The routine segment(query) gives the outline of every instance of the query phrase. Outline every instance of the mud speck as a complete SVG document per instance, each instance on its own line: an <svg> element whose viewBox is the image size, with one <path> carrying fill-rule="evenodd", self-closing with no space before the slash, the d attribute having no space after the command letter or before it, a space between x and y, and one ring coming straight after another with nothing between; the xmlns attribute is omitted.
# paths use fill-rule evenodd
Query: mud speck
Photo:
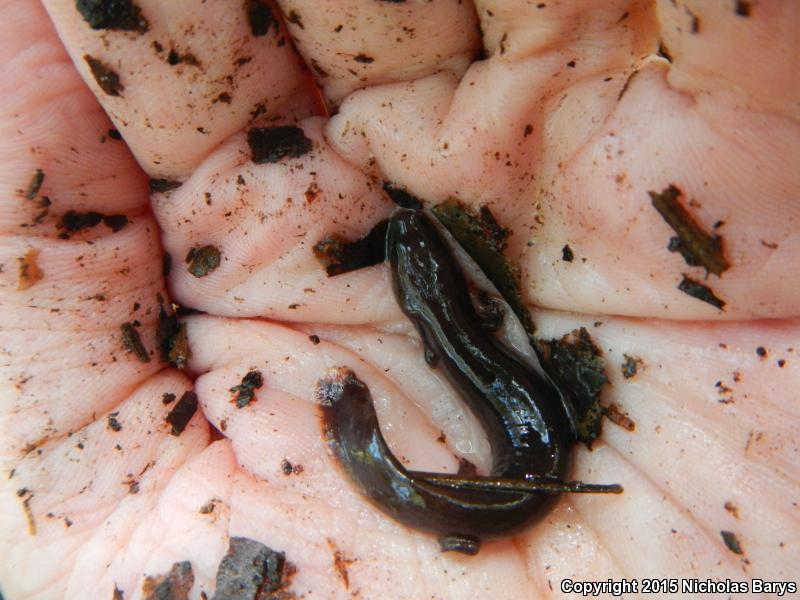
<svg viewBox="0 0 800 600"><path fill-rule="evenodd" d="M198 398L195 392L186 390L177 403L166 416L165 420L171 427L170 433L174 436L180 436L196 411L198 404Z"/></svg>
<svg viewBox="0 0 800 600"><path fill-rule="evenodd" d="M93 76L96 82L103 92L110 96L120 96L124 88L120 80L118 73L105 63L87 54L83 57L88 65Z"/></svg>
<svg viewBox="0 0 800 600"><path fill-rule="evenodd" d="M44 274L38 265L38 258L40 251L37 249L29 249L24 256L17 258L18 272L18 276L17 289L21 291L27 290L43 278Z"/></svg>
<svg viewBox="0 0 800 600"><path fill-rule="evenodd" d="M248 132L248 142L251 152L252 161L256 164L274 163L286 158L297 158L311 151L313 143L305 134L303 130L296 126L277 126L273 127L265 127L251 128Z"/></svg>
<svg viewBox="0 0 800 600"><path fill-rule="evenodd" d="M285 560L285 553L274 550L257 541L242 537L232 537L229 542L229 549L220 562L216 577L215 593L212 600L252 600L256 598L288 600L296 596L286 590L295 571L294 567Z"/></svg>
<svg viewBox="0 0 800 600"><path fill-rule="evenodd" d="M193 248L188 252L185 261L188 265L188 271L194 276L199 278L207 275L219 267L221 259L220 251L214 245L205 245L207 246Z"/></svg>
<svg viewBox="0 0 800 600"><path fill-rule="evenodd" d="M146 576L142 586L142 592L144 600L188 600L190 591L194 583L194 575L190 561L174 562L170 571L166 574L154 576Z"/></svg>

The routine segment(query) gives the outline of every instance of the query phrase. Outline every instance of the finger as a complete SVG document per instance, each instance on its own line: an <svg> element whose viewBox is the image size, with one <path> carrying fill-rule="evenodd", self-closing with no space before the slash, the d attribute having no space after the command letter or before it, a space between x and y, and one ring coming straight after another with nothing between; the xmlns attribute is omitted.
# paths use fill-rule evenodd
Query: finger
<svg viewBox="0 0 800 600"><path fill-rule="evenodd" d="M48 0L45 4L77 68L130 145L141 166L153 177L172 180L185 178L204 157L221 142L256 119L264 121L293 120L317 111L314 91L288 40L275 8L266 1L228 3L161 2L150 0L135 3L139 14L129 23L115 23L114 18L98 19L85 9L82 14L78 5L92 6L96 3L76 3L70 0Z"/></svg>
<svg viewBox="0 0 800 600"><path fill-rule="evenodd" d="M166 249L173 258L170 278L175 300L185 305L223 316L262 316L291 321L310 321L351 323L380 322L396 318L399 312L392 296L386 293L384 266L380 265L329 278L313 248L332 234L352 241L366 235L379 220L387 217L392 207L379 185L333 152L322 134L322 119L304 120L295 131L305 141L302 156L286 156L270 163L257 158L245 135L237 135L210 156L179 189L155 196L153 206L164 231ZM204 248L218 256L216 268L198 270L189 253Z"/></svg>
<svg viewBox="0 0 800 600"><path fill-rule="evenodd" d="M387 82L414 79L439 71L447 71L460 76L480 49L480 38L474 10L470 2L443 0L435 2L410 2L334 0L315 2L300 0L279 0L292 36L329 100L336 105L353 90Z"/></svg>
<svg viewBox="0 0 800 600"><path fill-rule="evenodd" d="M590 53L582 43L569 40L515 61L496 54L488 62L474 64L460 82L443 74L410 83L383 86L354 93L331 121L327 131L334 146L352 162L383 174L433 204L454 196L476 209L484 203L510 232L506 253L521 266L524 295L531 303L564 310L684 319L731 319L792 316L798 311L793 258L799 252L793 223L800 217L793 195L800 187L798 171L798 123L781 115L744 110L725 102L692 101L669 85L670 63L654 55L657 39L625 34L629 16L610 29L601 17L596 30L609 45L607 53ZM674 189L676 200L702 235L701 248L716 247L723 265L709 270L681 245L675 230L655 207L652 198Z"/></svg>
<svg viewBox="0 0 800 600"><path fill-rule="evenodd" d="M107 136L111 125L71 67L39 5L21 2L4 5L2 27L4 39L3 92L0 107L0 154L3 160L0 260L0 301L5 308L0 315L4 378L12 384L2 401L3 457L11 462L51 437L63 436L90 421L94 413L108 411L162 366L156 341L159 295L164 293L157 228L147 209L146 182L124 145ZM135 337L143 348L133 349Z"/></svg>

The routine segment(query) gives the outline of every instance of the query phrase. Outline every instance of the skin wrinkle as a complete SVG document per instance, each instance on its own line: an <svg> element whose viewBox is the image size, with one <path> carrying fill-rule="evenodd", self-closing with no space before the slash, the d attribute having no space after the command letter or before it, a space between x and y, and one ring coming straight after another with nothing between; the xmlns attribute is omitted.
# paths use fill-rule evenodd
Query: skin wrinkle
<svg viewBox="0 0 800 600"><path fill-rule="evenodd" d="M661 492L660 499L665 500L675 509L676 514L681 515L691 523L696 531L702 532L712 547L718 548L722 541L715 541L719 538L718 531L711 532L707 526L702 525L692 511L685 509L672 493L669 488L659 483L645 471L641 471L630 459L611 445L606 446L621 460L631 466L645 483L649 484L654 490ZM614 544L604 546L611 555L615 565L619 567L623 564L622 559ZM730 558L720 551L723 561L731 567L731 571L738 571L739 561L732 554ZM583 518L584 523L591 529L588 518L581 512L580 502L572 506ZM619 568L622 577L630 577L626 569Z"/></svg>

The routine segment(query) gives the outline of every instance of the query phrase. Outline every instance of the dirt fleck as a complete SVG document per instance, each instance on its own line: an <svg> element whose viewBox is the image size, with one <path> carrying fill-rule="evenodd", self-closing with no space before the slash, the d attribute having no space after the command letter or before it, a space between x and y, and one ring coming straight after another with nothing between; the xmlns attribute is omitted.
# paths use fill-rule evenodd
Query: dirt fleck
<svg viewBox="0 0 800 600"><path fill-rule="evenodd" d="M558 339L544 340L536 340L536 347L542 366L547 373L572 401L579 439L590 447L592 443L601 433L603 410L599 403L602 387L608 383L601 351L585 328L581 327Z"/></svg>
<svg viewBox="0 0 800 600"><path fill-rule="evenodd" d="M423 207L423 203L420 199L409 192L405 189L393 183L387 181L383 183L383 189L392 201L399 206L406 208L417 209Z"/></svg>
<svg viewBox="0 0 800 600"><path fill-rule="evenodd" d="M294 10L290 10L290 11L286 18L287 22L294 25L298 26L300 29L304 29L304 25L301 17L299 13Z"/></svg>
<svg viewBox="0 0 800 600"><path fill-rule="evenodd" d="M134 31L141 33L146 32L149 27L147 20L142 16L140 8L130 0L76 0L76 7L78 11L91 28L96 30L105 29L111 30Z"/></svg>
<svg viewBox="0 0 800 600"><path fill-rule="evenodd" d="M274 550L257 541L242 537L232 537L229 542L229 549L220 562L216 577L215 593L212 600L289 600L296 597L286 590L296 569L285 558L285 554Z"/></svg>
<svg viewBox="0 0 800 600"><path fill-rule="evenodd" d="M762 346L760 346L756 348L756 353L761 359L765 359L768 357L768 353L766 349Z"/></svg>
<svg viewBox="0 0 800 600"><path fill-rule="evenodd" d="M731 501L727 501L724 505L725 510L731 514L734 518L739 519L739 514L738 507Z"/></svg>
<svg viewBox="0 0 800 600"><path fill-rule="evenodd" d="M339 550L334 540L330 538L327 538L327 543L331 551L333 558L333 563L336 570L344 585L345 589L349 589L349 578L348 567L353 564L355 560L347 557L341 550Z"/></svg>
<svg viewBox="0 0 800 600"><path fill-rule="evenodd" d="M221 501L215 498L208 501L199 508L198 512L201 514L208 514L212 513L215 509L216 504Z"/></svg>
<svg viewBox="0 0 800 600"><path fill-rule="evenodd" d="M27 488L19 488L16 493L17 497L21 499L25 516L27 521L29 535L34 536L37 534L37 525L30 505L31 501L34 496L33 492Z"/></svg>
<svg viewBox="0 0 800 600"><path fill-rule="evenodd" d="M110 96L120 96L124 88L117 73L110 66L98 59L86 54L83 58L88 65L93 76L96 82L103 92Z"/></svg>
<svg viewBox="0 0 800 600"><path fill-rule="evenodd" d="M175 401L177 396L173 393L164 393L162 396L162 402L164 405L168 405Z"/></svg>
<svg viewBox="0 0 800 600"><path fill-rule="evenodd" d="M260 371L255 370L251 370L242 378L241 383L229 389L231 393L235 394L231 401L238 408L243 408L249 405L252 401L255 395L254 390L261 388L263 385L263 377Z"/></svg>
<svg viewBox="0 0 800 600"><path fill-rule="evenodd" d="M751 15L752 3L748 0L737 0L735 7L735 15L742 17L750 17Z"/></svg>
<svg viewBox="0 0 800 600"><path fill-rule="evenodd" d="M122 430L122 426L118 419L119 412L113 412L108 415L107 422L107 428L115 432L118 432Z"/></svg>
<svg viewBox="0 0 800 600"><path fill-rule="evenodd" d="M38 259L40 252L38 249L29 249L24 256L17 258L18 270L18 276L17 289L23 291L30 288L43 278L44 274L38 265Z"/></svg>
<svg viewBox="0 0 800 600"><path fill-rule="evenodd" d="M190 591L194 583L194 575L190 561L174 562L170 571L166 574L155 576L146 576L142 586L142 591L144 600L188 600Z"/></svg>
<svg viewBox="0 0 800 600"><path fill-rule="evenodd" d="M726 546L729 550L735 554L740 555L744 554L742 547L738 538L733 532L723 530L719 532Z"/></svg>
<svg viewBox="0 0 800 600"><path fill-rule="evenodd" d="M26 189L24 195L26 199L33 200L37 195L45 179L45 174L41 168L37 168Z"/></svg>
<svg viewBox="0 0 800 600"><path fill-rule="evenodd" d="M162 361L167 363L178 369L185 369L192 355L188 337L188 331L185 323L179 322L177 315L174 311L169 315L163 304L159 301L159 314L157 332L157 339Z"/></svg>
<svg viewBox="0 0 800 600"><path fill-rule="evenodd" d="M247 15L252 35L258 37L266 35L273 26L278 32L278 27L274 16L270 6L262 0L246 0L246 7Z"/></svg>
<svg viewBox="0 0 800 600"><path fill-rule="evenodd" d="M471 461L463 457L458 457L458 464L457 475L465 477L471 477L477 475L477 466Z"/></svg>
<svg viewBox="0 0 800 600"><path fill-rule="evenodd" d="M312 150L313 142L305 134L303 130L296 126L277 126L273 127L263 127L251 128L248 132L248 143L250 147L252 160L255 164L274 163L286 158L299 158Z"/></svg>
<svg viewBox="0 0 800 600"><path fill-rule="evenodd" d="M140 362L146 363L150 362L151 358L143 343L142 342L139 334L135 327L134 323L130 322L126 322L120 326L122 334L122 341L125 348L136 356Z"/></svg>
<svg viewBox="0 0 800 600"><path fill-rule="evenodd" d="M313 335L309 335L309 339L313 345L317 345L320 343L320 339L318 335L312 334Z"/></svg>
<svg viewBox="0 0 800 600"><path fill-rule="evenodd" d="M624 361L621 367L623 378L629 379L635 376L640 368L644 365L642 359L634 356L630 356L627 354L623 354Z"/></svg>
<svg viewBox="0 0 800 600"><path fill-rule="evenodd" d="M112 598L112 600L124 600L124 591L118 588L115 582Z"/></svg>
<svg viewBox="0 0 800 600"><path fill-rule="evenodd" d="M170 433L174 436L180 436L196 411L198 404L198 398L195 392L191 391L185 391L178 402L166 416L165 420L171 427Z"/></svg>
<svg viewBox="0 0 800 600"><path fill-rule="evenodd" d="M613 423L631 432L635 431L636 426L634 421L624 412L620 408L616 403L612 403L604 409L605 416Z"/></svg>
<svg viewBox="0 0 800 600"><path fill-rule="evenodd" d="M149 181L149 189L150 193L165 193L178 188L182 185L182 182L160 178L151 178Z"/></svg>
<svg viewBox="0 0 800 600"><path fill-rule="evenodd" d="M569 245L564 245L562 249L562 260L566 262L572 262L574 259L574 254L572 250Z"/></svg>
<svg viewBox="0 0 800 600"><path fill-rule="evenodd" d="M360 54L355 55L353 59L354 60L362 64L369 64L373 63L375 59L374 58L369 56L362 53L358 53Z"/></svg>
<svg viewBox="0 0 800 600"><path fill-rule="evenodd" d="M711 235L702 229L695 219L686 209L681 202L682 192L673 183L659 193L649 190L652 205L677 235L670 239L667 247L670 252L679 252L689 266L702 266L707 272L719 276L731 266L724 255L723 240L721 236L715 234Z"/></svg>
<svg viewBox="0 0 800 600"><path fill-rule="evenodd" d="M185 261L188 265L188 271L194 276L199 278L207 275L219 267L221 255L219 250L213 245L192 248L187 255Z"/></svg>
<svg viewBox="0 0 800 600"><path fill-rule="evenodd" d="M721 310L725 308L726 302L715 295L713 291L707 286L683 274L683 278L677 287L681 291L697 299L712 305Z"/></svg>
<svg viewBox="0 0 800 600"><path fill-rule="evenodd" d="M315 256L325 269L329 276L335 276L384 262L386 232L389 222L385 220L378 223L363 237L357 240L350 241L337 234L329 234L313 246L312 250Z"/></svg>
<svg viewBox="0 0 800 600"><path fill-rule="evenodd" d="M281 463L281 470L284 475L297 475L301 474L305 470L301 464L293 464L287 459L283 459Z"/></svg>

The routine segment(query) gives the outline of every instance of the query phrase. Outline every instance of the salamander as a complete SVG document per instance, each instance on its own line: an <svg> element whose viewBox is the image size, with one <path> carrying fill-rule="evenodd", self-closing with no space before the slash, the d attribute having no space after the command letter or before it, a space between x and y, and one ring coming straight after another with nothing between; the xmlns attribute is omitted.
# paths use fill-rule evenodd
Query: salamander
<svg viewBox="0 0 800 600"><path fill-rule="evenodd" d="M396 208L388 223L385 251L391 270L393 291L403 312L414 324L424 344L426 362L432 367L440 369L484 427L491 446L493 461L489 476L473 477L408 471L392 454L381 433L368 388L349 368L334 368L319 382L317 390L327 441L347 474L378 507L406 525L438 535L441 548L476 555L482 539L502 537L514 534L538 521L554 506L560 492L621 492L621 487L567 482L576 438L562 395L543 377L520 360L485 327L470 298L467 281L443 235L421 209Z"/></svg>

